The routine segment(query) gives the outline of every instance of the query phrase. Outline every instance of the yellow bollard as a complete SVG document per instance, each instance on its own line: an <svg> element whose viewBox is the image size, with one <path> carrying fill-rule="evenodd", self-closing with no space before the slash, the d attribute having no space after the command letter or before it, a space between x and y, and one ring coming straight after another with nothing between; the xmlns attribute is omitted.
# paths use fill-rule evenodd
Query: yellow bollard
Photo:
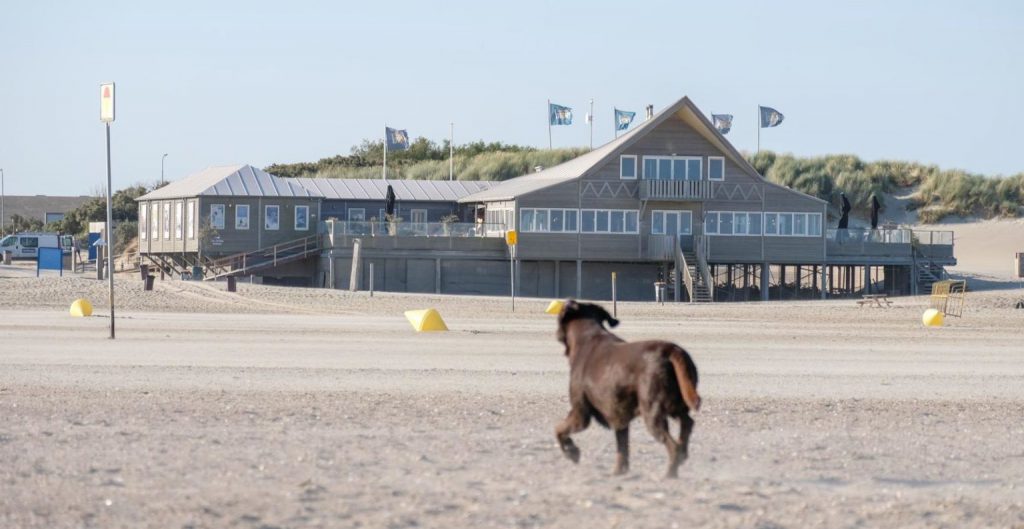
<svg viewBox="0 0 1024 529"><path fill-rule="evenodd" d="M941 327L944 323L944 314L936 309L927 309L922 316L922 324L929 327Z"/></svg>
<svg viewBox="0 0 1024 529"><path fill-rule="evenodd" d="M69 312L72 317L88 317L92 315L93 309L91 304L88 300L81 298L76 300L71 304Z"/></svg>
<svg viewBox="0 0 1024 529"><path fill-rule="evenodd" d="M421 310L411 310L404 313L406 317L416 332L433 331L447 331L448 329L440 314L433 308Z"/></svg>
<svg viewBox="0 0 1024 529"><path fill-rule="evenodd" d="M561 311L564 306L564 301L560 300L552 300L548 306L545 310L545 313L553 315L558 315Z"/></svg>

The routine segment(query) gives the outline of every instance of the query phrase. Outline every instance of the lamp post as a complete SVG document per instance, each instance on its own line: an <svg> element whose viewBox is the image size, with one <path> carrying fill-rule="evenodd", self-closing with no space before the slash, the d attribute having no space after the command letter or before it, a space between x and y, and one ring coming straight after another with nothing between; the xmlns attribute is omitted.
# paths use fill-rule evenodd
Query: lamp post
<svg viewBox="0 0 1024 529"><path fill-rule="evenodd" d="M0 233L4 233L5 219L4 204L5 200L4 181L4 175L3 170L4 169L0 168Z"/></svg>
<svg viewBox="0 0 1024 529"><path fill-rule="evenodd" d="M162 187L164 184L164 161L168 155L169 154L165 153L162 155L161 162L161 179L160 183Z"/></svg>

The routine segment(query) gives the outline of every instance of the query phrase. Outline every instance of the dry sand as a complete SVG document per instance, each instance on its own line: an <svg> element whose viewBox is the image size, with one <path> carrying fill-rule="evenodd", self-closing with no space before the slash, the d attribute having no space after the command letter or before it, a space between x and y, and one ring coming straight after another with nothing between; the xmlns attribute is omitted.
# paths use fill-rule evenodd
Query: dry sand
<svg viewBox="0 0 1024 529"><path fill-rule="evenodd" d="M626 339L667 338L686 346L698 362L704 406L680 480L664 480L665 454L638 422L632 430L633 466L627 478L612 478L614 435L596 426L576 437L584 456L577 467L560 456L552 428L567 412L567 367L542 300L519 300L515 315L502 298L351 293L240 284L238 294L223 292L223 286L159 280L155 292L143 292L135 275L118 277L118 340L106 339L105 284L85 277L31 277L20 267L0 269L0 528L529 527L1024 527L1024 311L1010 308L1021 292L1005 289L970 294L964 316L939 329L920 326L925 298L899 298L892 309L859 308L851 301L691 305L619 304L620 332ZM418 336L410 331L402 310L438 307L452 331ZM68 304L78 296L97 302L97 316L81 320L67 317Z"/></svg>

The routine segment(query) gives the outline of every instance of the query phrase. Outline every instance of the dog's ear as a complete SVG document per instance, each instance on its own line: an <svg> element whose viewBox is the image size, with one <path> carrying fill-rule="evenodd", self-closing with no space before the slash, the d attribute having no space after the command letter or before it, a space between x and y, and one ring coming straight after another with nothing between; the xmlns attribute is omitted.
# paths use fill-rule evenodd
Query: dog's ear
<svg viewBox="0 0 1024 529"><path fill-rule="evenodd" d="M570 299L565 302L558 316L558 327L556 335L559 342L566 344L566 332L565 328L567 323L578 316L579 310L579 306L576 301ZM566 353L568 355L568 348Z"/></svg>

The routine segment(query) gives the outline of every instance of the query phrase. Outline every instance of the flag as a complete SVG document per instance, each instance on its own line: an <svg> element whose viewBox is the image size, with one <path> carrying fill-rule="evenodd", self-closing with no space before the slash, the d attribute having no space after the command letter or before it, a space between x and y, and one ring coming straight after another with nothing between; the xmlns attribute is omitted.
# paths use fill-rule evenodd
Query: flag
<svg viewBox="0 0 1024 529"><path fill-rule="evenodd" d="M635 112L623 111L618 109L614 109L615 117L615 125L617 131L626 130L632 122L636 114Z"/></svg>
<svg viewBox="0 0 1024 529"><path fill-rule="evenodd" d="M394 129L386 126L386 132L385 137L387 149L397 151L409 149L409 139L407 130Z"/></svg>
<svg viewBox="0 0 1024 529"><path fill-rule="evenodd" d="M571 125L573 116L571 108L551 103L549 103L549 125Z"/></svg>
<svg viewBox="0 0 1024 529"><path fill-rule="evenodd" d="M760 114L760 128L767 128L777 126L783 122L784 116L778 111L770 107L759 106Z"/></svg>
<svg viewBox="0 0 1024 529"><path fill-rule="evenodd" d="M731 129L733 119L733 115L725 114L712 114L712 120L715 128L723 135L727 134Z"/></svg>

